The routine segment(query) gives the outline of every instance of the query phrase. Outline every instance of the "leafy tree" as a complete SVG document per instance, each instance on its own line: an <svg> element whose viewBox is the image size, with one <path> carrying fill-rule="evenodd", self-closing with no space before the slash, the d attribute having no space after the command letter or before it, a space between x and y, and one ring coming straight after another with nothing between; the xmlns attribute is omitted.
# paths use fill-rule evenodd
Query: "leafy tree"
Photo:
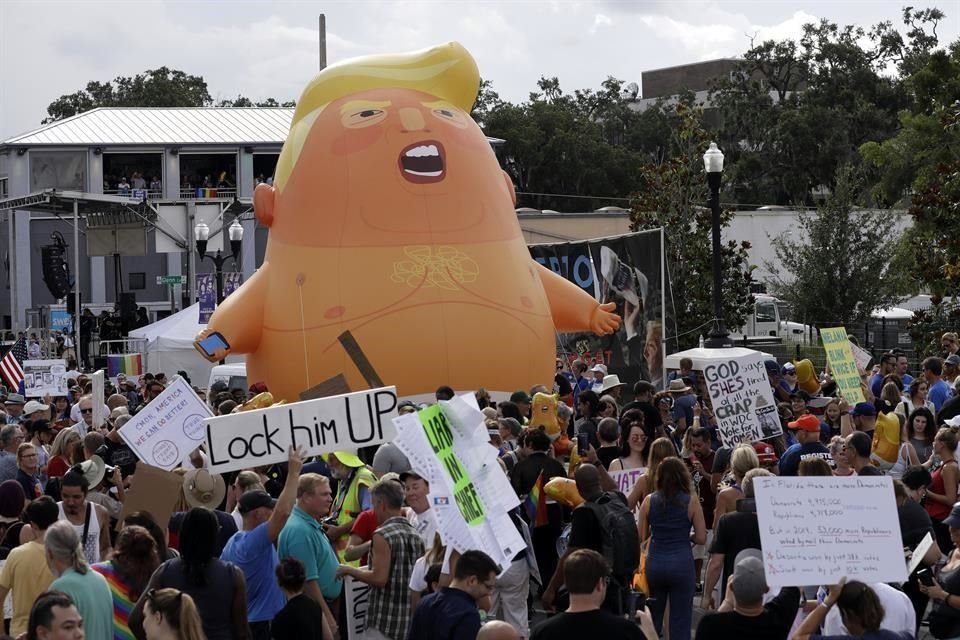
<svg viewBox="0 0 960 640"><path fill-rule="evenodd" d="M183 71L162 67L154 70L149 70L131 77L119 77L107 82L91 81L82 89L70 94L62 95L47 107L48 117L41 122L45 124L73 116L98 107L201 107L214 105L204 77L187 74ZM272 97L256 103L239 95L236 99L220 101L216 106L295 106L294 102L280 103Z"/></svg>
<svg viewBox="0 0 960 640"><path fill-rule="evenodd" d="M802 312L804 321L818 327L847 325L867 317L873 310L891 305L901 297L904 288L898 272L890 268L892 249L897 243L896 218L888 212L860 209L856 205L862 186L853 169L849 166L839 169L832 195L815 213L804 213L800 216L798 234L783 234L771 241L777 260L766 265L773 275L769 283L774 294Z"/></svg>
<svg viewBox="0 0 960 640"><path fill-rule="evenodd" d="M704 173L702 156L708 145L709 138L701 123L702 111L687 99L667 112L671 117L670 155L659 162L646 162L640 169L641 185L631 200L631 230L641 230L662 227L666 235L667 266L671 283L677 330L676 342L669 345L669 350L678 350L696 346L699 336L709 334L708 324L713 317L712 296L712 212L702 204L707 201L708 190ZM723 319L731 330L743 325L753 306L750 290L751 276L747 253L750 246L748 242L730 240L722 245ZM722 211L721 227L729 226L733 212Z"/></svg>

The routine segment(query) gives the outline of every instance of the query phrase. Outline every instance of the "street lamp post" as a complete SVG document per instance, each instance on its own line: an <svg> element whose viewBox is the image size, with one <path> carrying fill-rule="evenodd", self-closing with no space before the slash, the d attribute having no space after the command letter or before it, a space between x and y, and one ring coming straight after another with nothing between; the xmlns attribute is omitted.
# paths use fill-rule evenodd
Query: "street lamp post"
<svg viewBox="0 0 960 640"><path fill-rule="evenodd" d="M721 210L719 193L723 168L724 155L714 142L712 142L703 157L710 193L709 205L712 213L712 260L713 282L712 302L714 321L708 338L705 342L705 346L709 348L720 348L733 346L723 319L722 306L722 275L721 226L720 222Z"/></svg>
<svg viewBox="0 0 960 640"><path fill-rule="evenodd" d="M194 227L196 250L201 259L211 259L215 266L216 297L217 305L221 304L224 298L223 289L223 266L229 260L233 259L236 265L239 260L244 230L238 219L235 219L233 223L229 226L227 232L232 254L224 256L220 249L214 254L206 254L210 230L207 224L200 222ZM225 364L222 359L219 364Z"/></svg>

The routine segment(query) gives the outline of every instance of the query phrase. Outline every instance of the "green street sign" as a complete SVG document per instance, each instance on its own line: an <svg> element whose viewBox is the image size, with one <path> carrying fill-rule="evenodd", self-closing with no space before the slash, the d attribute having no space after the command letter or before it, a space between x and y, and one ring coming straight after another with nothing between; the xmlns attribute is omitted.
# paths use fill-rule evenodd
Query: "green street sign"
<svg viewBox="0 0 960 640"><path fill-rule="evenodd" d="M156 279L158 285L179 285L184 283L184 276L180 275L165 275L163 276L157 276L157 281Z"/></svg>

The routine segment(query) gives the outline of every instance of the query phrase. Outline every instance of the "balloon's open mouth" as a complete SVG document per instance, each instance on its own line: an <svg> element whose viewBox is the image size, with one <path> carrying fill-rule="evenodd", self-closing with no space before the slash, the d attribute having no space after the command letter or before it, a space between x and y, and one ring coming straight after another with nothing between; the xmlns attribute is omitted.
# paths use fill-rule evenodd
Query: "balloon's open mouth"
<svg viewBox="0 0 960 640"><path fill-rule="evenodd" d="M436 141L420 141L403 149L399 158L399 165L401 173L406 180L419 184L438 182L444 179L445 173L445 151L443 145Z"/></svg>

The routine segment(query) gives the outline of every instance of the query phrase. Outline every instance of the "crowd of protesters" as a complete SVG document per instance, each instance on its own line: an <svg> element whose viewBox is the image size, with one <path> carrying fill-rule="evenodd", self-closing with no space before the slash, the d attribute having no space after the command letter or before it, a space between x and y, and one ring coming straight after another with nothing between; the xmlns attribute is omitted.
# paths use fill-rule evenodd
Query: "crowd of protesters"
<svg viewBox="0 0 960 640"><path fill-rule="evenodd" d="M862 373L864 402L846 403L827 372L818 377L816 393L799 389L796 363L765 363L784 432L759 442L722 447L702 376L685 360L662 389L640 379L630 389L601 364L559 361L556 379L495 403L483 389L475 392L502 469L522 504L508 515L527 546L502 567L480 550L447 547L430 505L429 486L392 442L362 451L339 451L311 459L291 449L285 463L220 475L212 472L202 447L184 461L178 505L167 523L147 512L124 510L124 500L137 481L137 458L117 431L170 384L163 373L111 380L103 398L93 398L90 376L73 370L67 395L28 400L16 392L3 393L0 439L0 592L7 634L13 638L180 639L346 638L354 617L346 608L344 577L369 586L363 637L373 640L548 640L587 637L699 639L852 637L885 640L917 637L923 624L935 638L960 638L960 478L956 456L960 418L957 336L945 335L945 356L925 359L914 377L898 353L882 354L874 370ZM906 554L929 532L936 541L906 583L891 585L849 581L769 592L752 485L758 476L771 475L891 475ZM576 449L563 449L545 430L529 426L533 394L557 393L561 422ZM218 383L211 389L194 388L216 414L227 415L267 387L261 383L240 391ZM531 510L529 501L553 478L571 478L582 504L549 498ZM639 473L633 485L620 492L615 478L627 472ZM94 406L100 403L107 421L93 424ZM397 409L402 414L424 408L404 400ZM449 400L455 391L441 386L435 399Z"/></svg>

